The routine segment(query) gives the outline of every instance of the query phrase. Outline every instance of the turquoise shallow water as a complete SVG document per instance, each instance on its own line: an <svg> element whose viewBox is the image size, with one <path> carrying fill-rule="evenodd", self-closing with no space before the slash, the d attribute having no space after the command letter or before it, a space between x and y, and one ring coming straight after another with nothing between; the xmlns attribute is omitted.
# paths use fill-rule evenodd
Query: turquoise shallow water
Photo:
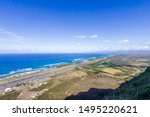
<svg viewBox="0 0 150 117"><path fill-rule="evenodd" d="M0 78L4 78L8 76L20 73L32 71L37 71L35 70L49 68L59 65L64 64L77 62L81 62L81 61L93 58L101 58L109 56L106 54L89 54L85 53L87 54L0 54Z"/></svg>

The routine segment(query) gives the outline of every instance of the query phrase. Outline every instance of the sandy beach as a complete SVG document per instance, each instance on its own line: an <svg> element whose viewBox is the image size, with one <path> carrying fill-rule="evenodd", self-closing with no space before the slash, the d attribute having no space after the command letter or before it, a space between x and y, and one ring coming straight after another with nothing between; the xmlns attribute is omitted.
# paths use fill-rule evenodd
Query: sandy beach
<svg viewBox="0 0 150 117"><path fill-rule="evenodd" d="M19 74L8 77L0 81L0 92L1 94L5 92L5 90L9 88L14 89L18 86L21 86L23 84L33 83L38 84L41 82L46 81L51 78L51 76L61 73L68 72L76 68L84 66L90 64L97 62L103 59L92 59L94 60L88 60L82 61L84 62L70 64L65 66L52 68L48 69L40 70L34 72L30 72L24 73ZM104 59L106 58L102 58Z"/></svg>
<svg viewBox="0 0 150 117"><path fill-rule="evenodd" d="M33 100L31 99L38 100L45 100L50 99L48 100L77 99L97 99L98 96L100 98L98 99L103 99L106 94L109 95L109 93L113 92L123 85L120 85L127 82L128 82L136 77L140 79L142 73L150 73L145 71L150 64L150 59L146 57L142 58L141 57L129 56L124 57L124 55L119 55L121 56L108 57L96 59L87 60L77 63L70 64L58 66L52 68L41 70L39 70L35 72L29 72L15 75L7 78L0 81L0 99L3 100Z"/></svg>

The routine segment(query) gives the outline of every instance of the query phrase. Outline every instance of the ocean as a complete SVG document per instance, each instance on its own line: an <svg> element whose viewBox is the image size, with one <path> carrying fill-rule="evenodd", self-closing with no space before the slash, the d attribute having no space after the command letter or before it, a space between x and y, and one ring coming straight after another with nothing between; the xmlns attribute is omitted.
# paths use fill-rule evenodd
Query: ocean
<svg viewBox="0 0 150 117"><path fill-rule="evenodd" d="M72 63L81 62L88 59L97 58L103 58L109 56L106 54L89 54L85 53L87 54L0 54L0 78L5 78L9 76L21 73L34 71L42 69L51 68L59 65L64 64Z"/></svg>

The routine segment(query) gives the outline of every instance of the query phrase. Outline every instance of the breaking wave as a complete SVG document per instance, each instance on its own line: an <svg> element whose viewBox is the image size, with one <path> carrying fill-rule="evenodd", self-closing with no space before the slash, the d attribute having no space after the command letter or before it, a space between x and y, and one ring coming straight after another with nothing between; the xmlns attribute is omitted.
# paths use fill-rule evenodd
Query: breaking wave
<svg viewBox="0 0 150 117"><path fill-rule="evenodd" d="M33 70L30 66L30 68L19 69L14 71L9 72L8 74L4 74L0 75L0 77L3 77L1 78L5 77L17 74L27 72L33 71Z"/></svg>

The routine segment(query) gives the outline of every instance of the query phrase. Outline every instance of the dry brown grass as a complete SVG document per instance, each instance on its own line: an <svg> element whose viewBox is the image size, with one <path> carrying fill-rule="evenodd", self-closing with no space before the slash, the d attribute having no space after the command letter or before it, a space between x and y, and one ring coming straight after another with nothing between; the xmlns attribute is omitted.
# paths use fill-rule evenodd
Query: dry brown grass
<svg viewBox="0 0 150 117"><path fill-rule="evenodd" d="M114 75L122 72L121 71L121 70L113 68L107 67L103 69L102 70L102 71L107 73L110 74Z"/></svg>

